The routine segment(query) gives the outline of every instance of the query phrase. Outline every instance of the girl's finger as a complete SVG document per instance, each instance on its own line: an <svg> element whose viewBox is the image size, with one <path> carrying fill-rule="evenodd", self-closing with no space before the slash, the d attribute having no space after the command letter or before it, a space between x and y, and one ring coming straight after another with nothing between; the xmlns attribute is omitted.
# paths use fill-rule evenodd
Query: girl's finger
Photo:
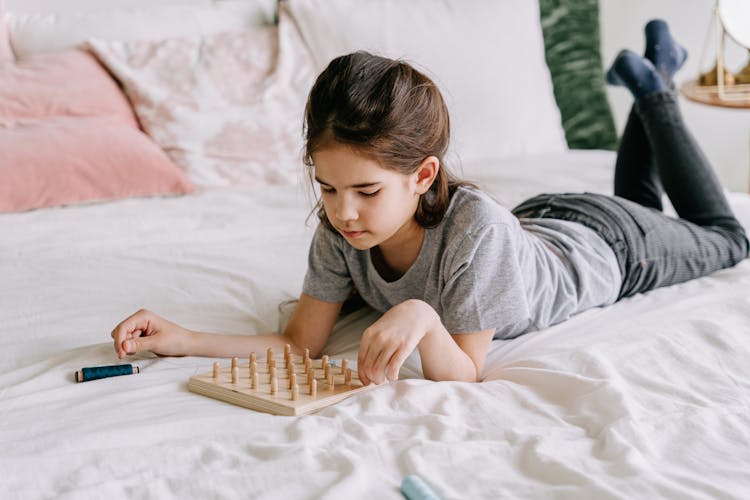
<svg viewBox="0 0 750 500"><path fill-rule="evenodd" d="M125 340L122 344L123 350L128 354L134 354L139 352L144 351L152 350L155 341L154 337L150 336L141 336L139 337Z"/></svg>
<svg viewBox="0 0 750 500"><path fill-rule="evenodd" d="M410 353L407 349L400 349L395 352L389 361L387 367L386 366L387 378L392 381L397 380L401 367Z"/></svg>
<svg viewBox="0 0 750 500"><path fill-rule="evenodd" d="M130 339L137 338L141 336L145 333L143 330L137 329L136 330L130 331L126 333L125 339Z"/></svg>
<svg viewBox="0 0 750 500"><path fill-rule="evenodd" d="M124 346L125 341L141 335L148 332L153 316L149 311L142 309L122 320L114 329L111 334L118 357L121 359L130 352Z"/></svg>
<svg viewBox="0 0 750 500"><path fill-rule="evenodd" d="M358 369L358 375L361 383L365 386L369 385L369 380L362 369Z"/></svg>
<svg viewBox="0 0 750 500"><path fill-rule="evenodd" d="M377 385L387 381L387 375L386 370L390 360L398 350L397 346L386 345L382 347L373 363L370 378L374 380Z"/></svg>
<svg viewBox="0 0 750 500"><path fill-rule="evenodd" d="M364 385L369 385L370 380L367 374L367 367L366 362L367 356L369 349L369 336L365 333L363 335L359 350L358 355L357 367L360 380Z"/></svg>
<svg viewBox="0 0 750 500"><path fill-rule="evenodd" d="M364 371L368 379L376 384L380 384L382 379L382 370L378 366L379 359L383 355L383 351L386 347L378 343L369 343L364 359ZM380 364L384 364L384 362Z"/></svg>

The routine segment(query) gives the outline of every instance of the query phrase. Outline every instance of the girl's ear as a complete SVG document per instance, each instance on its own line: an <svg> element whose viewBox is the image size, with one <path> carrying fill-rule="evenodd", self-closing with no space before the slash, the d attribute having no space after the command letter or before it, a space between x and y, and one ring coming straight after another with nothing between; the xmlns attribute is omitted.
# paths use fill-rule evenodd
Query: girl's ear
<svg viewBox="0 0 750 500"><path fill-rule="evenodd" d="M419 195L423 194L427 192L436 178L439 171L440 165L439 159L435 156L427 156L420 164L415 173L416 185L416 190Z"/></svg>

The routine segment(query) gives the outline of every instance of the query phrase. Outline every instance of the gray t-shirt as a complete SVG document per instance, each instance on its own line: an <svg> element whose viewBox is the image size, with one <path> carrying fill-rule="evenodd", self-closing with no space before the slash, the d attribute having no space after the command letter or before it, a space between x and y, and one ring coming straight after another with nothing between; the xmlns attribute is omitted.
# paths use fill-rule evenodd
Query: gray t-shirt
<svg viewBox="0 0 750 500"><path fill-rule="evenodd" d="M422 247L416 260L403 276L391 283L382 278L372 263L370 250L356 250L338 233L319 225L311 243L303 292L317 299L330 302L343 302L355 288L366 304L383 313L407 299L420 299L431 305L439 314L446 329L453 334L495 329L495 338L510 338L563 321L575 314L589 308L613 303L617 298L621 284L621 276L615 255L605 241L592 230L578 223L551 219L519 219L481 191L460 187L453 197L444 219L437 227L426 230Z"/></svg>

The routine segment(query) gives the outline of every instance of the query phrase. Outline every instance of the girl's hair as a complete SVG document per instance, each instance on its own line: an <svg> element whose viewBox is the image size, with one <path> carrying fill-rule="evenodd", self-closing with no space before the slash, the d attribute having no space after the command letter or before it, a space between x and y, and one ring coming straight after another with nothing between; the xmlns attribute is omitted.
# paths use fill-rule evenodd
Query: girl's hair
<svg viewBox="0 0 750 500"><path fill-rule="evenodd" d="M311 184L314 180L312 155L319 150L336 143L350 146L358 153L377 161L382 167L408 175L414 173L422 161L429 156L436 156L440 162L438 173L428 192L421 196L414 218L424 228L435 227L442 221L453 194L459 186L476 186L453 177L445 165L443 159L448 147L450 134L449 114L439 89L429 78L405 62L358 51L335 58L318 77L311 90L306 105L304 123L305 143L304 158ZM333 229L325 213L321 200L317 200L314 211L325 226Z"/></svg>

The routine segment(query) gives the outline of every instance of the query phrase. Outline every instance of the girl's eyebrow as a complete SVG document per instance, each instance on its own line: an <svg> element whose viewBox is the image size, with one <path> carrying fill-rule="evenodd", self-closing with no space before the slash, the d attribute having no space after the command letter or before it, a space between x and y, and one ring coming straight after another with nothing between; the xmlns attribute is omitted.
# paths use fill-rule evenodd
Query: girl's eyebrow
<svg viewBox="0 0 750 500"><path fill-rule="evenodd" d="M374 186L382 183L380 182L368 182L364 183L360 183L348 186L346 187L351 188L361 188ZM316 174L315 179L319 184L332 185L328 183L322 180L321 180Z"/></svg>

